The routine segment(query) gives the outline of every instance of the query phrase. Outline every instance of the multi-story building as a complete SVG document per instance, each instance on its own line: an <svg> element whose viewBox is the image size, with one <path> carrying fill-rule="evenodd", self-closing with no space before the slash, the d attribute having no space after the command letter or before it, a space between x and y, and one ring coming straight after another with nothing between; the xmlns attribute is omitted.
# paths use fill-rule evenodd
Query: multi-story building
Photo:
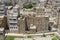
<svg viewBox="0 0 60 40"><path fill-rule="evenodd" d="M59 11L60 9L60 0L52 0L52 5L55 10Z"/></svg>
<svg viewBox="0 0 60 40"><path fill-rule="evenodd" d="M25 33L26 32L25 28L26 26L25 21L25 17L22 17L18 18L18 23L19 33Z"/></svg>
<svg viewBox="0 0 60 40"><path fill-rule="evenodd" d="M10 2L10 0L0 0L0 2Z"/></svg>
<svg viewBox="0 0 60 40"><path fill-rule="evenodd" d="M0 2L0 27L6 27L6 19L5 15L7 14L6 11L7 13L6 5L5 7L4 3Z"/></svg>
<svg viewBox="0 0 60 40"><path fill-rule="evenodd" d="M10 3L10 2L14 5L18 3L18 0L0 0L0 2L6 3Z"/></svg>
<svg viewBox="0 0 60 40"><path fill-rule="evenodd" d="M27 21L28 29L30 29L31 27L30 27L32 23L33 27L32 28L35 28L35 31L38 32L43 32L48 31L49 18L50 17L41 17L38 16L34 17L27 17Z"/></svg>
<svg viewBox="0 0 60 40"><path fill-rule="evenodd" d="M14 6L16 4L20 1L18 0L9 0L11 1Z"/></svg>
<svg viewBox="0 0 60 40"><path fill-rule="evenodd" d="M12 33L17 32L18 32L18 23L17 25L18 21L17 18L18 20L18 15L19 11L18 13L19 9L19 6L17 4L14 8L13 6L13 9L8 12L7 15L8 19L7 17L8 23L8 24L10 32L14 32Z"/></svg>
<svg viewBox="0 0 60 40"><path fill-rule="evenodd" d="M6 8L4 4L2 3L0 3L0 16L5 16L6 14Z"/></svg>
<svg viewBox="0 0 60 40"><path fill-rule="evenodd" d="M40 4L39 2L40 8L44 8L46 5L47 0L39 0Z"/></svg>
<svg viewBox="0 0 60 40"><path fill-rule="evenodd" d="M5 33L4 28L0 28L0 40L5 40Z"/></svg>
<svg viewBox="0 0 60 40"><path fill-rule="evenodd" d="M0 16L0 27L4 27L5 29L7 22L6 24L6 20L5 16Z"/></svg>
<svg viewBox="0 0 60 40"><path fill-rule="evenodd" d="M49 21L49 17L39 16L34 15L36 16L29 15L31 16L27 15L29 16L25 15L27 16L22 16L19 18L18 19L18 24L19 32L17 33L34 33L47 32L48 31L48 27Z"/></svg>

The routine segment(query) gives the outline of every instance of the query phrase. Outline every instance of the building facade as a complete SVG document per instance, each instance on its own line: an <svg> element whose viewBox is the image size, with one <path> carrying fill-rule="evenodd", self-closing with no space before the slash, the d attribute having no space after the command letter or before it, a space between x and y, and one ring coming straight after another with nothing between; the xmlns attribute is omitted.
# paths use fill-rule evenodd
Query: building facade
<svg viewBox="0 0 60 40"><path fill-rule="evenodd" d="M13 32L17 33L18 31L18 15L19 11L18 13L19 9L18 11L19 7L16 5L17 6L13 7L14 8L7 13L8 18L7 16L8 24L10 32L15 33Z"/></svg>
<svg viewBox="0 0 60 40"><path fill-rule="evenodd" d="M25 27L26 26L25 23L25 18L24 17L20 17L19 19L18 17L18 23L19 33L25 33L26 32Z"/></svg>
<svg viewBox="0 0 60 40"><path fill-rule="evenodd" d="M52 5L54 9L58 11L60 8L60 0L52 0Z"/></svg>
<svg viewBox="0 0 60 40"><path fill-rule="evenodd" d="M28 17L27 20L28 29L30 29L30 26L33 25L32 29L34 26L36 31L36 32L40 32L47 31L48 26L49 22L49 18L47 17Z"/></svg>
<svg viewBox="0 0 60 40"><path fill-rule="evenodd" d="M6 14L6 10L7 12L6 7L3 3L2 3L0 3L0 16L5 16Z"/></svg>

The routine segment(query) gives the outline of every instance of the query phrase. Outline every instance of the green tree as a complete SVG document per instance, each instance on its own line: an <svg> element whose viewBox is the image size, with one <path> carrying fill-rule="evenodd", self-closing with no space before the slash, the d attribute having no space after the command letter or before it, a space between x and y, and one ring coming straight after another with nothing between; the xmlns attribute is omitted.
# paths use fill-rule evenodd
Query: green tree
<svg viewBox="0 0 60 40"><path fill-rule="evenodd" d="M5 5L8 6L12 6L13 5L12 2L7 3L9 2L5 2Z"/></svg>
<svg viewBox="0 0 60 40"><path fill-rule="evenodd" d="M51 39L54 40L60 40L55 36Z"/></svg>
<svg viewBox="0 0 60 40"><path fill-rule="evenodd" d="M30 3L26 3L28 4L25 4L23 8L29 9L33 7L34 6Z"/></svg>
<svg viewBox="0 0 60 40"><path fill-rule="evenodd" d="M8 36L7 35L6 40L14 40L14 37L12 36Z"/></svg>

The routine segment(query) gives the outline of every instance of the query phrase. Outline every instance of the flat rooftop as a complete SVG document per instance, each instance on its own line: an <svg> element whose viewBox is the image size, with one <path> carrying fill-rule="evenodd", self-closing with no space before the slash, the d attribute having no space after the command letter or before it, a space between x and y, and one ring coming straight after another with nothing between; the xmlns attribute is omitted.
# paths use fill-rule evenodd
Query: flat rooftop
<svg viewBox="0 0 60 40"><path fill-rule="evenodd" d="M19 5L17 5L12 8L19 8Z"/></svg>
<svg viewBox="0 0 60 40"><path fill-rule="evenodd" d="M9 10L7 15L10 16L18 16L18 13L14 13L13 10Z"/></svg>

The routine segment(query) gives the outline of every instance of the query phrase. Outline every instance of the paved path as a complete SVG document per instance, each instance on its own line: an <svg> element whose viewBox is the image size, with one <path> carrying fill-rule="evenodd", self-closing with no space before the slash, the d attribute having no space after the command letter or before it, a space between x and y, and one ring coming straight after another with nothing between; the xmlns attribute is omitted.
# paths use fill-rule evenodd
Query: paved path
<svg viewBox="0 0 60 40"><path fill-rule="evenodd" d="M52 38L50 37L40 37L36 38L16 38L13 40L52 40Z"/></svg>
<svg viewBox="0 0 60 40"><path fill-rule="evenodd" d="M54 34L60 37L60 34L57 32L47 32L49 33L45 33L35 34L21 34L9 33L5 34L5 36L23 36L34 35L34 36L41 35L45 34L46 35ZM39 37L35 37L35 40L52 40L52 38L50 37L46 38L42 37L43 38ZM25 38L26 39L22 38L23 39L19 38L15 38L14 40L28 40L28 37L27 39ZM31 39L33 38L29 39L29 40L33 40Z"/></svg>
<svg viewBox="0 0 60 40"><path fill-rule="evenodd" d="M34 35L43 35L43 34L47 35L54 34L59 35L59 33L55 32L47 32L49 33L45 33L35 34L22 34L10 33L5 34L5 36L23 36Z"/></svg>

